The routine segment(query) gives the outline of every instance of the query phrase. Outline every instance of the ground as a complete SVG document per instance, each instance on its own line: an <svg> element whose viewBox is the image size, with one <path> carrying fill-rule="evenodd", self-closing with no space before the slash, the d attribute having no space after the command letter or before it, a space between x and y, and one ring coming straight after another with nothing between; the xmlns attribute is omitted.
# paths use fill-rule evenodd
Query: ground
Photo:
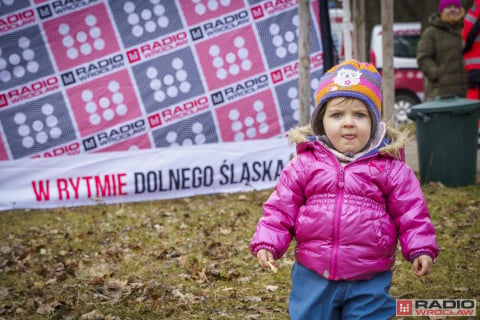
<svg viewBox="0 0 480 320"><path fill-rule="evenodd" d="M175 200L43 210L0 211L0 319L284 319L288 319L287 304L290 287L290 269L294 261L292 247L279 262L279 270L276 274L260 268L249 250L249 242L261 213L261 206L272 190L203 196ZM480 189L477 181L477 185L449 189L438 183L423 185L437 234L441 251L431 275L420 279L412 273L411 266L399 253L393 270L394 274L391 293L396 299L457 298L480 300Z"/></svg>

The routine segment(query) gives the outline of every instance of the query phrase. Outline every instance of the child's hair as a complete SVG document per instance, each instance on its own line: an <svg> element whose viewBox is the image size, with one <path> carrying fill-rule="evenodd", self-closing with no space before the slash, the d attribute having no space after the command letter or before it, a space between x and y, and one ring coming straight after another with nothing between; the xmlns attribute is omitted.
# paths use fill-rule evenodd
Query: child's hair
<svg viewBox="0 0 480 320"><path fill-rule="evenodd" d="M337 65L328 70L321 78L315 97L315 108L312 115L311 124L314 133L318 136L324 135L323 122L323 116L325 112L324 106L328 100L338 97L353 98L361 100L367 107L372 119L372 134L374 136L381 120L382 86L382 80L380 74L374 66L368 63L364 63L351 59Z"/></svg>

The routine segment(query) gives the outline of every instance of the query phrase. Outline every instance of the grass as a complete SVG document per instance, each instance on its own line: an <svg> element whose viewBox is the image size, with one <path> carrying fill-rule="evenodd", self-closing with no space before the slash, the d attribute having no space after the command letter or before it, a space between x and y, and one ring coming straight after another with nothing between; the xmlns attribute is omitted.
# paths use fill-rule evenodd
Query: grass
<svg viewBox="0 0 480 320"><path fill-rule="evenodd" d="M208 195L176 200L44 210L0 211L0 319L284 319L288 319L287 306L290 283L290 269L294 261L292 246L279 262L279 272L275 274L259 268L249 249L249 242L261 213L261 206L272 190L248 193ZM395 275L390 293L396 298L464 298L480 300L480 189L478 184L466 187L448 188L440 184L423 185L438 236L438 241L441 251L431 275L422 279L413 275L410 264L399 255L393 270Z"/></svg>

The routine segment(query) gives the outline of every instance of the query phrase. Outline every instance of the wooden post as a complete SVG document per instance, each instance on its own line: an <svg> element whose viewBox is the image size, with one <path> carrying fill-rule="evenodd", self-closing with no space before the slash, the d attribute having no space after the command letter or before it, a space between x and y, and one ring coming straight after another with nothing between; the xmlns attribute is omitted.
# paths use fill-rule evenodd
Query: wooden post
<svg viewBox="0 0 480 320"><path fill-rule="evenodd" d="M365 2L362 0L353 0L353 4L352 8L353 16L354 44L354 55L357 60L365 62L368 61L366 35L365 31L366 27L365 18Z"/></svg>
<svg viewBox="0 0 480 320"><path fill-rule="evenodd" d="M299 87L300 108L299 113L299 126L303 126L309 124L310 120L310 46L310 26L311 22L310 17L310 0L300 0L298 12L299 16L299 81L298 79Z"/></svg>
<svg viewBox="0 0 480 320"><path fill-rule="evenodd" d="M335 52L333 41L331 25L331 21L329 11L329 7L328 0L320 0L319 3L319 23L320 27L321 39L323 51L323 74L336 64L338 63L338 59L335 55L334 50Z"/></svg>
<svg viewBox="0 0 480 320"><path fill-rule="evenodd" d="M382 29L382 36L383 52L382 56L383 62L382 75L383 97L382 110L383 114L382 121L387 122L393 120L394 110L395 94L394 79L393 56L394 52L393 39L393 0L381 0L381 7Z"/></svg>
<svg viewBox="0 0 480 320"><path fill-rule="evenodd" d="M348 60L352 58L352 32L351 19L350 4L350 0L345 0L347 1L343 1L343 21L342 25L343 33L343 39L345 55L345 60Z"/></svg>

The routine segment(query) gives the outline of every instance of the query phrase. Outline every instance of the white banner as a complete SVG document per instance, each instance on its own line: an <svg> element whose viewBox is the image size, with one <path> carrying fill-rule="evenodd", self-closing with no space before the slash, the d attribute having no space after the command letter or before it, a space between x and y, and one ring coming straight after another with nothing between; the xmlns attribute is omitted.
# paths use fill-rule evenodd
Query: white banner
<svg viewBox="0 0 480 320"><path fill-rule="evenodd" d="M264 189L273 187L281 172L295 151L294 146L289 146L286 138L272 139L156 149L92 154L67 157L9 160L0 162L0 210L28 208L48 208L90 205L101 203L107 204L188 197L202 194L242 192Z"/></svg>
<svg viewBox="0 0 480 320"><path fill-rule="evenodd" d="M162 199L218 192L233 192L272 187L280 159L283 165L290 152L286 141L276 140L298 124L300 115L298 1L244 0L233 1L189 0L150 1L132 0L87 0L65 1L43 0L0 1L0 210L15 208L41 208ZM321 43L319 0L310 0L309 4L311 21L310 32L310 101L313 106L315 91L323 71L323 51ZM338 53L341 38L340 17L332 14L333 36Z"/></svg>

